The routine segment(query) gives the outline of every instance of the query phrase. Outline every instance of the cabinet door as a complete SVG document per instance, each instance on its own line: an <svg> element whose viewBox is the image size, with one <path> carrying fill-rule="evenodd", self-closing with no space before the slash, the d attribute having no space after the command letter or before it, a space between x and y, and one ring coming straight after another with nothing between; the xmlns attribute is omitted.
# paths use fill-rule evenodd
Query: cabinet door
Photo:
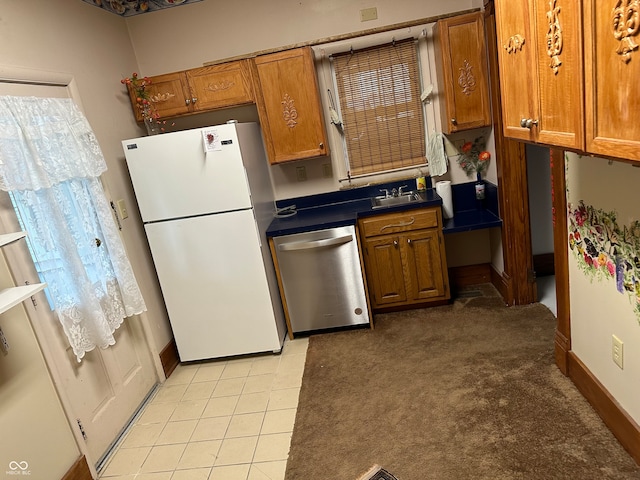
<svg viewBox="0 0 640 480"><path fill-rule="evenodd" d="M398 236L388 235L365 240L365 256L366 276L370 291L373 295L372 303L374 308L403 302L407 300L402 262L400 240Z"/></svg>
<svg viewBox="0 0 640 480"><path fill-rule="evenodd" d="M191 91L194 111L204 111L253 103L254 99L253 90L248 59L206 67L187 70L186 74Z"/></svg>
<svg viewBox="0 0 640 480"><path fill-rule="evenodd" d="M295 160L320 156L329 154L312 50L308 47L260 56L254 59L259 92L256 92L259 115L270 163L275 164Z"/></svg>
<svg viewBox="0 0 640 480"><path fill-rule="evenodd" d="M537 90L534 86L537 77L535 57L535 39L531 30L530 11L528 0L496 0L495 4L498 51L503 118L503 130L506 137L525 140L534 140L534 130L521 126L521 119L528 119L537 120Z"/></svg>
<svg viewBox="0 0 640 480"><path fill-rule="evenodd" d="M401 240L406 251L406 258L408 274L409 288L408 296L412 300L425 300L437 298L449 299L449 292L446 272L446 262L443 263L444 252L441 251L441 234L437 229L420 231L402 236Z"/></svg>
<svg viewBox="0 0 640 480"><path fill-rule="evenodd" d="M640 123L637 118L640 107L640 49L637 45L640 41L640 20L636 5L632 2L584 0L585 65L586 133L586 150L590 153L636 160L640 160Z"/></svg>
<svg viewBox="0 0 640 480"><path fill-rule="evenodd" d="M533 128L537 131L536 142L576 149L584 149L583 120L583 89L581 1L572 0L535 0L535 18L539 103L538 126Z"/></svg>
<svg viewBox="0 0 640 480"><path fill-rule="evenodd" d="M435 36L438 55L437 69L440 88L444 90L444 108L440 108L442 119L442 129L447 134L463 130L487 126L491 122L490 111L484 24L482 13L475 13L450 18L438 22Z"/></svg>
<svg viewBox="0 0 640 480"><path fill-rule="evenodd" d="M190 98L189 91L184 72L177 72L150 77L152 82L149 88L151 102L155 105L157 112L161 118L171 117L187 113L191 110L190 105Z"/></svg>

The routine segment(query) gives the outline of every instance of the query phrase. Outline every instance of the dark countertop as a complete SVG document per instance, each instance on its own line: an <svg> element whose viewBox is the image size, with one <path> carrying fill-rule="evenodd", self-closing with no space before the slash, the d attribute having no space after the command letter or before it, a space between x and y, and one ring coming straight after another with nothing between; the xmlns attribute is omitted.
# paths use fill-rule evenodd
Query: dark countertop
<svg viewBox="0 0 640 480"><path fill-rule="evenodd" d="M372 209L371 197L379 195L380 188L394 188L407 182L394 182L389 184L297 198L277 202L278 209L296 204L296 214L285 218L274 218L266 232L267 237L273 237L356 224L358 219L363 217L420 208L442 206L442 199L432 187L420 192L422 200L397 206ZM474 196L469 197L469 192L474 192L474 183L453 185L454 215L451 219L443 219L443 234L502 226L502 220L489 208L484 208L493 205L493 196L497 200L494 186L487 184L487 199L482 202L476 201Z"/></svg>

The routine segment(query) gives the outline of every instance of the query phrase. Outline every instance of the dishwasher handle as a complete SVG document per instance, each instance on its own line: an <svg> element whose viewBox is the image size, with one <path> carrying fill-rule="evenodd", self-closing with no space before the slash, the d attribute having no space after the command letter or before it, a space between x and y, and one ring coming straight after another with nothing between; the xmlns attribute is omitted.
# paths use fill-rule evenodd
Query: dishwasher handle
<svg viewBox="0 0 640 480"><path fill-rule="evenodd" d="M281 251L290 251L312 249L320 248L324 247L342 245L353 241L353 235L340 236L342 237L329 238L311 241L304 241L280 244L277 248Z"/></svg>

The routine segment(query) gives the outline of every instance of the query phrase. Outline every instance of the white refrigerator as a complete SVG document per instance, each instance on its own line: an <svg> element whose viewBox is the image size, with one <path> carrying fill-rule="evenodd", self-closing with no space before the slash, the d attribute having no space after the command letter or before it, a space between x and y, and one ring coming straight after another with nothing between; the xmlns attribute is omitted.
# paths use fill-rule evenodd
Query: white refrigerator
<svg viewBox="0 0 640 480"><path fill-rule="evenodd" d="M268 170L268 164L259 127L254 123L230 123L222 125L126 140L122 142L130 175L181 361L190 361L281 350L286 332L286 327L273 264L264 232L273 218L274 198Z"/></svg>

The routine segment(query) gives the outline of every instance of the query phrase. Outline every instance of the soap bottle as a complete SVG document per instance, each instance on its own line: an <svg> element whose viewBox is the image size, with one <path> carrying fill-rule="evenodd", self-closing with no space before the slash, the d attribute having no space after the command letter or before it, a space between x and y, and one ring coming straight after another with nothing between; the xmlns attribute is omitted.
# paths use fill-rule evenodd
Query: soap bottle
<svg viewBox="0 0 640 480"><path fill-rule="evenodd" d="M475 195L477 200L484 200L485 196L485 185L482 179L481 174L478 170L477 175L477 180L475 184Z"/></svg>
<svg viewBox="0 0 640 480"><path fill-rule="evenodd" d="M426 179L421 170L420 169L419 174L419 175L416 179L416 188L418 191L422 191L426 190Z"/></svg>

